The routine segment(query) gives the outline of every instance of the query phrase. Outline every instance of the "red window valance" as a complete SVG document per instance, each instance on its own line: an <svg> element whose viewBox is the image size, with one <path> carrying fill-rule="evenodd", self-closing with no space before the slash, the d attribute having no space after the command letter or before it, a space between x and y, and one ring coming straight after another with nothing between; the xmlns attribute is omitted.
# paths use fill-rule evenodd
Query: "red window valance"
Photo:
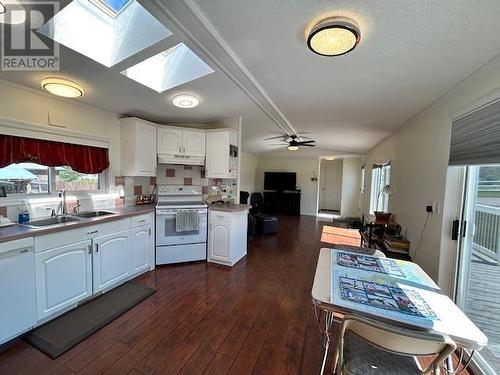
<svg viewBox="0 0 500 375"><path fill-rule="evenodd" d="M43 140L5 135L0 135L0 168L7 166L13 163L30 162L36 163L50 167L63 166L69 166L76 172L88 174L94 174L102 172L109 167L108 149L102 148Z"/></svg>

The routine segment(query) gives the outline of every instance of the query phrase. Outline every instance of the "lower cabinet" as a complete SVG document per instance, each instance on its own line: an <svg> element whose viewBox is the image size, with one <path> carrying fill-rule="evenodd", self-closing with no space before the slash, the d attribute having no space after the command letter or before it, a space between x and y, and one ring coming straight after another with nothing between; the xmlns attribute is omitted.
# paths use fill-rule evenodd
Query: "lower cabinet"
<svg viewBox="0 0 500 375"><path fill-rule="evenodd" d="M225 265L232 266L247 254L247 222L248 210L229 212L223 212L211 209L209 212L208 252L208 261Z"/></svg>
<svg viewBox="0 0 500 375"><path fill-rule="evenodd" d="M73 244L52 249L35 255L35 269L37 312L37 318L40 320L53 314L58 311L92 295L92 256L90 246L90 241L87 240Z"/></svg>
<svg viewBox="0 0 500 375"><path fill-rule="evenodd" d="M152 239L152 230L151 226L141 227L142 228L133 229L131 232L131 237L132 245L130 249L130 257L129 255L130 266L129 271L131 275L138 274L145 272L149 270L150 264L150 259L151 247L153 246Z"/></svg>
<svg viewBox="0 0 500 375"><path fill-rule="evenodd" d="M221 222L215 222L215 221L211 224L211 228L209 238L209 259L215 262L217 261L221 261L225 263L230 261L229 253L230 233L230 229L228 224Z"/></svg>
<svg viewBox="0 0 500 375"><path fill-rule="evenodd" d="M96 238L93 241L93 269L94 293L108 289L123 282L129 276L128 258L130 242L130 231L118 233Z"/></svg>

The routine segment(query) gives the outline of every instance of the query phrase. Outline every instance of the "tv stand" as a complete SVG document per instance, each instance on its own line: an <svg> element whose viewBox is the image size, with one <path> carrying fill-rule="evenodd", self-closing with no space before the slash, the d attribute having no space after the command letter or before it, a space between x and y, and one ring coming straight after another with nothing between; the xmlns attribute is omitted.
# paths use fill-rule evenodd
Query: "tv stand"
<svg viewBox="0 0 500 375"><path fill-rule="evenodd" d="M300 209L301 193L297 191L284 191L280 192L276 191L265 191L263 194L263 205L265 213L274 214L280 214L300 216Z"/></svg>

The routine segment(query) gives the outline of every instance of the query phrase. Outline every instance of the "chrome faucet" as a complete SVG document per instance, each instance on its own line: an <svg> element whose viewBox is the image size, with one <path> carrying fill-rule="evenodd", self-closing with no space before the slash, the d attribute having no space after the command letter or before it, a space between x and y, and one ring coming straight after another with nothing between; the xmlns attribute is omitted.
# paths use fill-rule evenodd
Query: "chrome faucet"
<svg viewBox="0 0 500 375"><path fill-rule="evenodd" d="M62 198L62 203L61 201L62 207L62 214L65 215L67 214L66 199L66 192L63 188L63 190L60 190L59 195L60 198Z"/></svg>

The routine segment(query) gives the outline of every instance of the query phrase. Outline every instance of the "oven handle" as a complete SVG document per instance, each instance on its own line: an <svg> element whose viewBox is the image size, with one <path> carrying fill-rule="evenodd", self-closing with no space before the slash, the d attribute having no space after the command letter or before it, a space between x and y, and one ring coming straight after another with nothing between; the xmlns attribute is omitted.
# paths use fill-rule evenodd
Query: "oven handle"
<svg viewBox="0 0 500 375"><path fill-rule="evenodd" d="M176 210L157 210L156 213L156 215L161 216L165 216L174 215L176 214ZM203 210L197 210L197 213L200 214L207 214L207 210L205 209Z"/></svg>

